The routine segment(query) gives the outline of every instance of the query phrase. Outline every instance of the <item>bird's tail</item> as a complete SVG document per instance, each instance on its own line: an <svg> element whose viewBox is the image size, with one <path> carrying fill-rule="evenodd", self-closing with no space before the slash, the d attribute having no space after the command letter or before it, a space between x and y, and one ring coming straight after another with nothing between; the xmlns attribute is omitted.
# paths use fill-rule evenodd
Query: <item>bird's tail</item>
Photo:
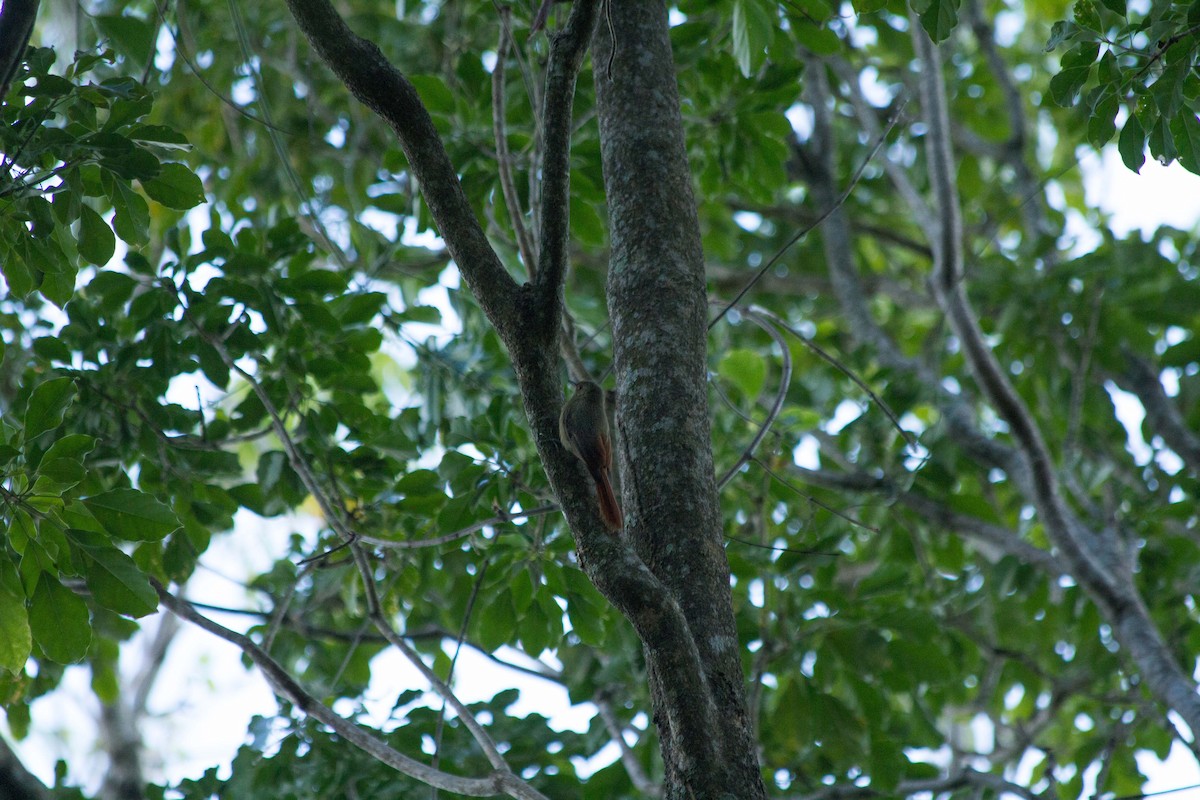
<svg viewBox="0 0 1200 800"><path fill-rule="evenodd" d="M594 477L596 485L600 511L602 519L609 529L614 531L619 530L623 527L623 516L606 469L600 469Z"/></svg>

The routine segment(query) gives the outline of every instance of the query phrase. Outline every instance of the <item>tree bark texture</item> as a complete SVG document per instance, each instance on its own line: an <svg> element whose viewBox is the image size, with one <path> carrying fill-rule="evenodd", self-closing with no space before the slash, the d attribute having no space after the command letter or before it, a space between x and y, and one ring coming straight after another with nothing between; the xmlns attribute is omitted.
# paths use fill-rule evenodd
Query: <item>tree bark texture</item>
<svg viewBox="0 0 1200 800"><path fill-rule="evenodd" d="M611 2L597 28L593 60L612 251L608 287L617 380L617 436L627 534L636 551L683 613L703 669L689 709L676 708L668 697L678 676L667 670L652 642L646 642L647 660L666 769L665 798L763 797L764 792L745 706L744 681L733 614L712 456L706 372L707 304L702 247L683 134L666 9L662 2Z"/></svg>
<svg viewBox="0 0 1200 800"><path fill-rule="evenodd" d="M552 34L543 113L545 157L542 175L540 253L534 282L519 286L508 274L472 212L432 122L410 82L387 61L375 45L351 32L327 0L286 0L314 48L356 97L386 120L398 136L437 225L466 282L509 351L539 456L572 530L581 567L603 595L630 620L644 646L666 772L663 796L669 800L766 797L747 714L713 465L706 379L706 300L702 250L684 143L665 6L660 2L609 2L598 26L599 0L577 0L563 29ZM613 322L618 393L617 434L627 524L623 536L612 535L600 520L587 470L558 441L557 419L562 402L558 345L568 239L570 120L575 78L591 31L600 29L593 60L613 251L608 298Z"/></svg>

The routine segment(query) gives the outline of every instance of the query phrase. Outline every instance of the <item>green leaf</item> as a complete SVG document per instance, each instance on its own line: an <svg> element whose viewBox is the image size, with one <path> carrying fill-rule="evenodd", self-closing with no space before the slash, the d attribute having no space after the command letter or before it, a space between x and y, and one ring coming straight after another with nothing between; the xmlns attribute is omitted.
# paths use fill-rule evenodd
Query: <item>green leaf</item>
<svg viewBox="0 0 1200 800"><path fill-rule="evenodd" d="M490 652L511 641L515 636L517 618L513 606L511 596L507 591L503 591L499 596L484 604L476 610L477 621L475 626L479 643L485 650Z"/></svg>
<svg viewBox="0 0 1200 800"><path fill-rule="evenodd" d="M94 437L84 434L68 434L55 441L42 457L43 462L57 458L80 459L94 449L96 442Z"/></svg>
<svg viewBox="0 0 1200 800"><path fill-rule="evenodd" d="M1073 12L1076 23L1087 30L1098 32L1102 31L1102 24L1094 0L1077 0L1073 7Z"/></svg>
<svg viewBox="0 0 1200 800"><path fill-rule="evenodd" d="M97 155L100 166L118 177L118 183L130 180L148 180L160 171L160 162L151 152L124 136L109 132L99 132L88 137L85 141Z"/></svg>
<svg viewBox="0 0 1200 800"><path fill-rule="evenodd" d="M1049 52L1068 42L1076 36L1079 32L1078 27L1071 21L1062 20L1053 24L1051 31L1051 35L1044 48L1045 52Z"/></svg>
<svg viewBox="0 0 1200 800"><path fill-rule="evenodd" d="M112 611L134 617L141 617L154 612L158 604L158 595L130 556L107 543L103 536L87 531L71 530L69 535L86 555L87 565L84 577L97 602Z"/></svg>
<svg viewBox="0 0 1200 800"><path fill-rule="evenodd" d="M1145 132L1136 115L1130 114L1122 130L1118 143L1118 149L1123 161L1127 168L1138 173L1145 162L1146 137Z"/></svg>
<svg viewBox="0 0 1200 800"><path fill-rule="evenodd" d="M1147 141L1151 155L1157 159L1161 164L1167 164L1176 159L1177 155L1172 128L1168 125L1168 121L1166 117L1158 119L1149 133Z"/></svg>
<svg viewBox="0 0 1200 800"><path fill-rule="evenodd" d="M82 500L85 506L102 526L113 536L128 541L158 541L178 528L180 524L173 511L151 496L132 488L120 488Z"/></svg>
<svg viewBox="0 0 1200 800"><path fill-rule="evenodd" d="M732 15L732 24L731 47L734 59L744 77L749 77L751 73L751 61L749 31L746 16L746 0L735 0Z"/></svg>
<svg viewBox="0 0 1200 800"><path fill-rule="evenodd" d="M756 401L764 387L767 369L765 360L759 353L746 349L735 349L726 354L722 359L718 368L721 375L735 384L748 399Z"/></svg>
<svg viewBox="0 0 1200 800"><path fill-rule="evenodd" d="M826 26L814 24L806 19L793 19L794 33L797 41L807 49L817 55L832 55L839 52L842 47L841 38Z"/></svg>
<svg viewBox="0 0 1200 800"><path fill-rule="evenodd" d="M173 145L179 148L186 147L189 143L185 135L171 127L160 125L138 125L129 130L127 134L131 140L150 142L161 145Z"/></svg>
<svg viewBox="0 0 1200 800"><path fill-rule="evenodd" d="M540 653L558 642L550 636L548 620L543 606L535 594L534 601L526 610L519 620L519 635L520 641L526 653L536 658Z"/></svg>
<svg viewBox="0 0 1200 800"><path fill-rule="evenodd" d="M62 512L62 518L69 527L75 531L84 530L100 534L105 532L103 527L80 500L71 500L65 506Z"/></svg>
<svg viewBox="0 0 1200 800"><path fill-rule="evenodd" d="M169 208L184 210L192 208L204 202L205 198L203 185L199 178L182 164L170 162L164 164L157 174L151 180L142 180L142 186L150 198Z"/></svg>
<svg viewBox="0 0 1200 800"><path fill-rule="evenodd" d="M69 267L53 272L46 272L39 290L43 297L50 301L60 308L64 308L74 294L75 282L77 271L74 267Z"/></svg>
<svg viewBox="0 0 1200 800"><path fill-rule="evenodd" d="M440 311L436 307L428 306L413 305L408 307L396 317L403 322L412 322L439 325L442 323L442 316Z"/></svg>
<svg viewBox="0 0 1200 800"><path fill-rule="evenodd" d="M599 246L605 242L608 232L603 220L595 205L576 196L574 191L570 198L570 211L571 231L574 239L589 245Z"/></svg>
<svg viewBox="0 0 1200 800"><path fill-rule="evenodd" d="M935 43L939 43L947 39L958 22L958 14L959 0L931 0L928 8L920 14L920 22L930 37Z"/></svg>
<svg viewBox="0 0 1200 800"><path fill-rule="evenodd" d="M1200 121L1191 110L1186 110L1171 120L1170 128L1180 164L1186 169L1194 174L1200 174Z"/></svg>
<svg viewBox="0 0 1200 800"><path fill-rule="evenodd" d="M8 544L18 553L24 556L30 544L37 536L37 527L29 513L23 508L17 507L13 513L6 532ZM32 584L28 584L26 594L33 590ZM32 577L23 570L22 577Z"/></svg>
<svg viewBox="0 0 1200 800"><path fill-rule="evenodd" d="M1150 92L1163 117L1172 118L1178 114L1184 101L1184 83L1192 72L1191 59L1176 59L1169 61L1158 78L1150 87Z"/></svg>
<svg viewBox="0 0 1200 800"><path fill-rule="evenodd" d="M14 564L7 558L0 556L0 669L15 673L23 668L31 652L32 640L24 593Z"/></svg>
<svg viewBox="0 0 1200 800"><path fill-rule="evenodd" d="M83 480L86 474L83 466L79 461L69 458L48 458L42 457L33 489L33 495L51 495L58 496L71 489Z"/></svg>
<svg viewBox="0 0 1200 800"><path fill-rule="evenodd" d="M1092 147L1099 149L1109 142L1115 133L1115 119L1119 106L1119 98L1114 94L1103 90L1094 106L1088 120L1088 140Z"/></svg>
<svg viewBox="0 0 1200 800"><path fill-rule="evenodd" d="M1099 54L1099 46L1094 40L1079 44L1062 56L1059 73L1052 77L1050 83L1051 96L1058 105L1066 107L1074 105L1078 98L1080 91L1089 78L1091 70Z"/></svg>
<svg viewBox="0 0 1200 800"><path fill-rule="evenodd" d="M344 325L349 326L370 323L387 303L387 296L380 292L362 292L348 295L338 298L330 304L330 310L340 321Z"/></svg>
<svg viewBox="0 0 1200 800"><path fill-rule="evenodd" d="M27 404L24 421L24 439L27 445L44 433L57 427L61 424L67 409L71 404L76 394L76 387L72 378L62 377L43 381L32 393Z"/></svg>
<svg viewBox="0 0 1200 800"><path fill-rule="evenodd" d="M13 248L9 257L0 259L0 269L3 273L12 295L18 298L23 298L30 294L35 287L35 277L17 248Z"/></svg>
<svg viewBox="0 0 1200 800"><path fill-rule="evenodd" d="M111 40L117 51L132 61L135 68L138 72L144 71L152 54L157 28L145 21L132 16L122 15L96 15L93 19L102 36Z"/></svg>
<svg viewBox="0 0 1200 800"><path fill-rule="evenodd" d="M395 487L397 492L408 495L443 494L444 492L441 483L441 478L437 472L424 469L417 469L406 474L397 481Z"/></svg>
<svg viewBox="0 0 1200 800"><path fill-rule="evenodd" d="M78 248L81 255L91 263L101 267L105 266L111 259L115 251L115 237L112 230L99 214L88 206L82 205L80 211L80 231L78 241Z"/></svg>
<svg viewBox="0 0 1200 800"><path fill-rule="evenodd" d="M64 664L77 663L85 657L91 640L91 631L87 606L83 600L60 583L53 575L43 573L37 583L29 609L29 623L33 639L49 659Z"/></svg>
<svg viewBox="0 0 1200 800"><path fill-rule="evenodd" d="M50 362L56 361L64 364L70 364L73 358L72 351L62 340L56 337L44 336L34 340L32 347L34 354Z"/></svg>
<svg viewBox="0 0 1200 800"><path fill-rule="evenodd" d="M605 639L604 615L603 611L576 597L571 599L568 608L568 614L574 631L584 643L596 647L603 647Z"/></svg>
<svg viewBox="0 0 1200 800"><path fill-rule="evenodd" d="M422 101L431 115L449 115L455 111L455 96L438 75L423 75L419 74L409 76L409 80L417 91Z"/></svg>
<svg viewBox="0 0 1200 800"><path fill-rule="evenodd" d="M149 231L150 221L149 208L144 198L126 183L114 180L110 195L110 199L114 207L113 229L120 238L129 244L137 246L146 244L149 240Z"/></svg>
<svg viewBox="0 0 1200 800"><path fill-rule="evenodd" d="M346 290L347 284L347 277L340 272L334 270L320 269L312 269L293 278L287 278L280 280L278 284L280 291L288 296L295 297L310 294L325 295L340 294Z"/></svg>

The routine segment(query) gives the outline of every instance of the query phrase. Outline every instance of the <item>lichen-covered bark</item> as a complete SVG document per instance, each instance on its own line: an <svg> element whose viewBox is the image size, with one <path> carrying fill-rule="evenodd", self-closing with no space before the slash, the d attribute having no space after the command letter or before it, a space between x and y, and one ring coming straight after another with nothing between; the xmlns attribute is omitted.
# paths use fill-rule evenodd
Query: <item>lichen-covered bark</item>
<svg viewBox="0 0 1200 800"><path fill-rule="evenodd" d="M616 412L626 531L639 555L683 611L703 669L695 695L671 700L669 682L676 680L649 645L647 657L667 772L665 798L764 797L747 717L712 458L706 372L707 305L701 242L683 136L665 6L660 2L612 2L597 30L593 59L612 247L608 292L619 398Z"/></svg>
<svg viewBox="0 0 1200 800"><path fill-rule="evenodd" d="M587 472L557 441L557 418L561 402L558 336L568 239L569 139L574 80L599 9L598 0L577 0L565 28L553 36L546 88L541 248L534 282L518 286L501 264L469 207L442 144L410 81L386 61L376 46L350 31L327 0L286 0L314 48L355 95L390 124L400 140L432 214L466 282L507 347L544 468L572 528L581 565L600 591L630 620L644 646L666 769L664 798L686 800L765 797L747 717L711 452L706 380L706 298L700 238L685 153L665 6L660 2L608 2L595 57L604 166L612 226L613 262L609 290L619 397L617 420L626 525L623 537L613 536L599 521ZM417 769L396 753L377 751L407 775ZM516 782L497 789L519 794L529 788ZM438 773L420 778L441 786L447 779ZM364 738L360 746L374 753L377 744Z"/></svg>

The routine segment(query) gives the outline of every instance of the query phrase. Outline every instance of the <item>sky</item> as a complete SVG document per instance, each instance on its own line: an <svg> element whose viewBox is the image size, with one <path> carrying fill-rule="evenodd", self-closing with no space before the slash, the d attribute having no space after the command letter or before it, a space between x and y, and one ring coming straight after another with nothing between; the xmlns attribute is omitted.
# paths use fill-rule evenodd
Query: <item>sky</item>
<svg viewBox="0 0 1200 800"><path fill-rule="evenodd" d="M1186 171L1176 163L1166 167L1149 158L1138 174L1126 168L1114 148L1108 147L1101 157L1090 151L1081 161L1087 196L1090 203L1112 214L1110 228L1119 236L1135 229L1150 231L1164 224L1186 230L1195 228L1200 222L1200 177Z"/></svg>

